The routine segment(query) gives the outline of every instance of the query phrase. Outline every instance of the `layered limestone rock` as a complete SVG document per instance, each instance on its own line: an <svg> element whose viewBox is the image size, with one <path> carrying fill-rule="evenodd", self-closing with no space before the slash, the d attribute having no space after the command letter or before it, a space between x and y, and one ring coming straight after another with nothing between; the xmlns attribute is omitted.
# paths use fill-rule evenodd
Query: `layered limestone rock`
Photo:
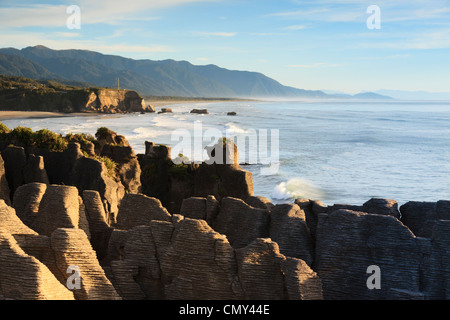
<svg viewBox="0 0 450 320"><path fill-rule="evenodd" d="M148 225L153 220L169 221L171 216L158 199L145 196L141 194L127 194L123 199L120 205L119 213L117 217L117 228L122 229L129 229L137 226Z"/></svg>
<svg viewBox="0 0 450 320"><path fill-rule="evenodd" d="M265 238L269 237L269 213L267 210L251 207L242 200L233 198L224 198L221 202L220 212L218 214L213 224L213 228L218 232L227 236L229 243L235 248L241 248L246 246L258 238Z"/></svg>
<svg viewBox="0 0 450 320"><path fill-rule="evenodd" d="M269 234L271 239L279 245L280 251L284 255L304 260L309 266L312 266L313 258L313 246L311 236L305 220L305 213L295 204L285 204L283 205L276 205L272 210L270 214L270 229Z"/></svg>
<svg viewBox="0 0 450 320"><path fill-rule="evenodd" d="M48 268L38 260L32 256L27 255L19 246L13 236L0 227L0 295L3 299L22 300L74 300L74 295L64 285L59 282Z"/></svg>
<svg viewBox="0 0 450 320"><path fill-rule="evenodd" d="M328 214L320 214L316 233L315 269L322 281L325 299L386 299L390 297L392 290L407 290L413 292L420 292L420 269L422 257L422 252L413 233L393 216L387 215L370 214L341 209ZM370 266L375 266L381 270L380 287L376 291L366 284L371 273Z"/></svg>
<svg viewBox="0 0 450 320"><path fill-rule="evenodd" d="M103 162L91 157L85 157L79 143L70 143L65 151L51 151L30 147L25 150L23 147L11 146L6 147L3 151L5 173L3 182L0 186L3 193L8 192L4 180L8 181L8 187L10 191L9 199L13 199L15 191L24 184L35 182L50 184L77 186L81 194L84 190L97 190L101 197L108 215L114 220L117 213L119 204L126 191L130 192L138 190L140 186L140 167L131 149L127 151L128 157L121 157L119 168L119 172L116 176L108 170ZM8 198L4 195L5 201L9 202ZM122 185L122 180L127 186Z"/></svg>
<svg viewBox="0 0 450 320"><path fill-rule="evenodd" d="M209 299L295 299L302 298L318 299L322 297L320 281L315 273L301 260L280 255L277 244L268 239L257 239L249 246L236 250L230 244L225 236L216 232L203 220L184 218L176 215L169 221L152 220L149 225L136 227L126 231L114 231L111 240L111 266L113 283L124 299L146 298L151 299Z"/></svg>
<svg viewBox="0 0 450 320"><path fill-rule="evenodd" d="M316 273L311 270L305 262L299 259L287 258L279 252L278 244L268 239L257 239L248 246L236 250L236 258L238 262L238 272L245 298L251 300L282 300L303 298L317 300L322 299L322 287L321 282Z"/></svg>
<svg viewBox="0 0 450 320"><path fill-rule="evenodd" d="M25 184L29 183L36 182L47 184L50 184L49 179L45 168L43 156L37 156L33 154L29 154L27 162L23 169L24 179Z"/></svg>
<svg viewBox="0 0 450 320"><path fill-rule="evenodd" d="M93 247L97 254L99 261L102 261L106 255L108 250L108 245L111 234L113 230L108 216L105 211L100 195L96 190L85 190L82 197L85 207L86 216L89 226L90 240Z"/></svg>
<svg viewBox="0 0 450 320"><path fill-rule="evenodd" d="M11 203L11 196L9 187L8 182L6 176L5 166L4 161L0 152L0 199L5 201L6 204L10 205Z"/></svg>
<svg viewBox="0 0 450 320"><path fill-rule="evenodd" d="M19 187L14 194L13 205L17 215L27 226L31 227L39 212L39 207L48 185L41 183L29 183Z"/></svg>
<svg viewBox="0 0 450 320"><path fill-rule="evenodd" d="M39 210L32 223L31 228L40 234L50 236L57 228L82 228L88 235L89 232L84 211L79 209L81 209L78 191L76 187L54 185L50 185L46 189L39 204Z"/></svg>
<svg viewBox="0 0 450 320"><path fill-rule="evenodd" d="M6 204L4 200L0 200L0 229L12 235L27 235L29 234L33 235L37 235L37 232L36 232L24 224L16 214L15 210L11 207Z"/></svg>
<svg viewBox="0 0 450 320"><path fill-rule="evenodd" d="M98 262L96 254L91 245L84 231L76 228L60 228L52 232L51 237L51 246L55 254L55 258L56 264L61 273L65 275L67 282L73 281L73 285L77 289L73 291L77 300L116 300L120 298ZM79 276L79 286L77 287L77 279L72 279L72 275Z"/></svg>

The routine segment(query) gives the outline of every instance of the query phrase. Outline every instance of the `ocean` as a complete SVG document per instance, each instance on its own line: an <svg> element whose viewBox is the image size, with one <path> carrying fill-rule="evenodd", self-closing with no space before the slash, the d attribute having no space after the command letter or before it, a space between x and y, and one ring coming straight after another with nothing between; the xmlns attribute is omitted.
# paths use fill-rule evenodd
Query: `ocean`
<svg viewBox="0 0 450 320"><path fill-rule="evenodd" d="M409 201L434 201L450 199L450 102L406 102L389 100L381 102L342 101L266 102L246 101L230 102L177 104L171 106L173 113L73 116L49 118L11 119L1 121L9 127L26 126L36 130L46 128L62 134L73 133L95 133L98 127L105 126L125 136L137 153L144 153L146 141L169 145L176 150L180 145L180 138L174 139L173 133L191 134L192 143L204 140L202 147L212 143L206 139L209 132L219 132L231 134L241 140L249 142L252 150L240 150L242 168L253 173L255 195L267 197L274 203L292 202L295 197L318 200L327 205L338 204L350 204L359 205L374 197L398 200L400 205ZM267 149L272 163L267 164L258 157L265 146L263 136L267 137ZM209 114L200 115L189 113L193 108L208 109ZM227 112L236 112L237 116L228 116ZM256 132L258 138L257 142L251 139ZM185 152L196 160L195 151L191 154ZM256 142L259 148L253 148Z"/></svg>

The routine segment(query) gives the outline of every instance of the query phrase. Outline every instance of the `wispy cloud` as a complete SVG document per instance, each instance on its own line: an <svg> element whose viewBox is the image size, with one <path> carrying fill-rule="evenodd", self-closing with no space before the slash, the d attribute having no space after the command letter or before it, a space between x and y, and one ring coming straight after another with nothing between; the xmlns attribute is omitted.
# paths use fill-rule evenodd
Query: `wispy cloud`
<svg viewBox="0 0 450 320"><path fill-rule="evenodd" d="M290 30L294 31L306 29L308 27L304 25L293 25L291 26L285 27L284 30Z"/></svg>
<svg viewBox="0 0 450 320"><path fill-rule="evenodd" d="M198 2L212 2L217 0L137 0L129 1L109 0L111 1L101 0L94 1L88 0L78 0L76 4L80 7L82 24L95 24L99 23L110 24L120 23L122 21L147 21L161 19L156 15L156 10L163 8L177 6L189 3ZM66 11L68 5L34 4L22 5L6 6L0 9L0 19L2 27L58 27L65 26L68 15Z"/></svg>
<svg viewBox="0 0 450 320"><path fill-rule="evenodd" d="M288 11L269 14L269 16L276 17L306 21L335 22L343 22L360 21L366 16L366 12L360 8L347 8L347 9L328 7L319 7L315 8L296 10Z"/></svg>
<svg viewBox="0 0 450 320"><path fill-rule="evenodd" d="M416 32L412 31L406 35L405 33L399 34L391 34L389 38L372 42L359 42L356 46L357 48L370 49L391 49L399 51L412 50L421 50L444 49L450 48L450 27L445 29L437 29L427 32Z"/></svg>

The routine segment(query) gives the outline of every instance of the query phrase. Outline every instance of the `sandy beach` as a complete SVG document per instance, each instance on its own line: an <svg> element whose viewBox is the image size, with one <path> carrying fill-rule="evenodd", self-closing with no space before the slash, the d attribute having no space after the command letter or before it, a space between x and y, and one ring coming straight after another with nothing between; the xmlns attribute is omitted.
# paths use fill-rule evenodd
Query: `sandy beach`
<svg viewBox="0 0 450 320"><path fill-rule="evenodd" d="M3 120L17 118L41 118L58 117L81 116L93 116L100 115L97 113L63 113L55 112L33 111L0 111L0 121ZM230 101L232 100L215 100L203 99L181 100L173 100L169 99L167 100L146 100L146 104L152 105L156 110L157 113L160 108L173 105L184 104L207 103L214 103Z"/></svg>

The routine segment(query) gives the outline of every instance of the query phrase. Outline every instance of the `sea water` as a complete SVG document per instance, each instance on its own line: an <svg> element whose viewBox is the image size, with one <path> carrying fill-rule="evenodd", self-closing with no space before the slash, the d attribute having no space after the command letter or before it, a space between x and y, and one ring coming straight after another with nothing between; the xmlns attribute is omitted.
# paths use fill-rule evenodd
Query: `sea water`
<svg viewBox="0 0 450 320"><path fill-rule="evenodd" d="M278 170L269 175L261 174L262 164L242 165L243 169L253 173L255 195L267 197L275 203L290 202L296 198L317 199L326 204L361 204L373 197L395 199L401 204L410 201L434 201L450 199L450 102L405 102L392 100L385 102L341 101L325 102L321 101L297 102L251 102L245 101L210 103L178 104L171 106L173 113L169 113L74 116L50 118L12 119L1 121L11 128L21 125L37 130L46 128L62 134L73 133L95 133L98 127L105 126L126 137L137 154L145 151L145 140L174 147L180 142L173 140L172 133L178 129L185 129L195 135L200 123L203 131L213 128L229 133L244 136L253 130L267 129L267 133L278 129L279 139ZM200 115L189 113L193 108L208 109L209 114ZM236 112L237 116L228 116L227 112Z"/></svg>

